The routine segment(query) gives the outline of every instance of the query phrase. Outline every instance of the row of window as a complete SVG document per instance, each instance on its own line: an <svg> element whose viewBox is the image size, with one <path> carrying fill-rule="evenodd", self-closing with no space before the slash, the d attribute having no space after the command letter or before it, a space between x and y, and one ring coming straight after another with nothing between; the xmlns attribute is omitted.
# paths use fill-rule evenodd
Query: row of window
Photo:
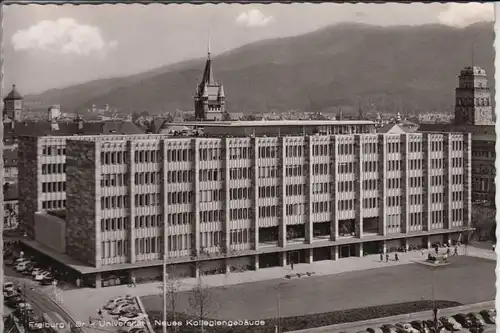
<svg viewBox="0 0 500 333"><path fill-rule="evenodd" d="M199 150L199 157L200 161L208 161L221 160L222 158L221 150L218 148L203 148ZM234 149L236 148L231 148Z"/></svg>
<svg viewBox="0 0 500 333"><path fill-rule="evenodd" d="M109 196L101 197L100 202L101 200L101 210L119 208L129 208L129 203L130 197L127 195L119 195L117 196Z"/></svg>
<svg viewBox="0 0 500 333"><path fill-rule="evenodd" d="M240 244L247 244L252 237L250 237L250 230L248 229L238 229L236 230L231 230L230 235L230 243L231 245Z"/></svg>
<svg viewBox="0 0 500 333"><path fill-rule="evenodd" d="M303 147L304 146L299 146L295 145L293 146L286 146L285 152L285 156L288 157L300 157L304 156L305 150ZM314 147L313 150L313 155L315 156L319 156L319 154L314 155ZM316 151L319 152L319 151L320 150Z"/></svg>
<svg viewBox="0 0 500 333"><path fill-rule="evenodd" d="M259 186L258 191L259 198L275 198L280 196L281 192L280 190L280 186ZM294 186L289 184L286 188L288 193L288 188Z"/></svg>
<svg viewBox="0 0 500 333"><path fill-rule="evenodd" d="M162 174L159 172L136 172L134 175L134 185L138 185L162 184L161 183Z"/></svg>
<svg viewBox="0 0 500 333"><path fill-rule="evenodd" d="M212 190L204 190L200 191L200 202L206 202L219 201L224 200L224 191L221 189L214 189ZM193 199L189 199L189 203L191 203ZM189 191L190 195L194 193Z"/></svg>
<svg viewBox="0 0 500 333"><path fill-rule="evenodd" d="M47 201L42 201L42 209L47 210L60 210L65 208L66 206L66 200L45 200Z"/></svg>
<svg viewBox="0 0 500 333"><path fill-rule="evenodd" d="M306 213L306 204L304 203L295 203L293 204L287 204L285 207L285 214L286 216L303 215Z"/></svg>
<svg viewBox="0 0 500 333"><path fill-rule="evenodd" d="M363 164L363 170L366 172L374 172L378 171L378 162L376 161L365 161Z"/></svg>
<svg viewBox="0 0 500 333"><path fill-rule="evenodd" d="M409 214L409 225L412 226L422 225L423 217L423 213L421 212L414 212Z"/></svg>
<svg viewBox="0 0 500 333"><path fill-rule="evenodd" d="M418 194L412 194L414 195L409 195L409 201L410 205L418 205L422 204L423 199L422 195ZM434 195L435 193L431 194Z"/></svg>
<svg viewBox="0 0 500 333"><path fill-rule="evenodd" d="M101 231L110 231L123 230L127 230L129 227L129 217L118 217L116 218L111 218L101 219Z"/></svg>
<svg viewBox="0 0 500 333"><path fill-rule="evenodd" d="M423 168L423 160L421 159L411 159L407 162L409 162L409 170L422 170Z"/></svg>
<svg viewBox="0 0 500 333"><path fill-rule="evenodd" d="M378 188L378 184L379 180L377 179L365 179L367 180L363 180L363 189L366 190L375 190ZM389 178L389 182L392 179L394 178Z"/></svg>
<svg viewBox="0 0 500 333"><path fill-rule="evenodd" d="M101 183L101 187L108 187L123 186L127 186L130 176L130 174L126 173L115 173L111 174L101 174L101 178L100 183Z"/></svg>
<svg viewBox="0 0 500 333"><path fill-rule="evenodd" d="M129 241L127 240L116 240L112 241L105 241L101 242L101 257L102 259L122 256L128 256L129 254Z"/></svg>
<svg viewBox="0 0 500 333"><path fill-rule="evenodd" d="M191 170L179 170L175 171L168 171L167 174L167 182L170 183L181 183L192 182L193 178L193 171Z"/></svg>
<svg viewBox="0 0 500 333"><path fill-rule="evenodd" d="M193 203L194 195L193 191L182 191L180 192L167 192L167 204L171 205L180 204L184 204ZM222 190L216 190L212 191L201 191L201 202L206 202L210 201L215 200L212 196L214 194L221 196L216 199L222 198ZM158 200L160 200L160 195L158 194ZM156 204L160 206L160 203Z"/></svg>
<svg viewBox="0 0 500 333"><path fill-rule="evenodd" d="M66 164L60 163L52 163L50 164L42 164L42 173L43 175L50 174L61 174L66 172Z"/></svg>
<svg viewBox="0 0 500 333"><path fill-rule="evenodd" d="M229 214L230 212L230 220L232 221L237 220L252 219L253 217L253 208L239 208L235 209L230 209Z"/></svg>
<svg viewBox="0 0 500 333"><path fill-rule="evenodd" d="M444 185L444 176L440 175L436 175L438 176L432 176L430 177L431 182L431 186L440 186Z"/></svg>
<svg viewBox="0 0 500 333"><path fill-rule="evenodd" d="M190 223L195 220L194 219L194 213L192 212L179 212L181 213L177 213L167 214L167 223L169 226L176 225L185 225ZM200 221L202 221L200 215Z"/></svg>
<svg viewBox="0 0 500 333"><path fill-rule="evenodd" d="M456 191L452 192L452 201L463 201L464 193L461 191Z"/></svg>
<svg viewBox="0 0 500 333"><path fill-rule="evenodd" d="M102 152L101 151L100 156L101 165L120 164L124 164L128 163L128 152ZM136 153L136 159L138 158L137 151Z"/></svg>
<svg viewBox="0 0 500 333"><path fill-rule="evenodd" d="M313 183L311 187L311 191L313 195L316 194L326 194L330 192L330 183Z"/></svg>
<svg viewBox="0 0 500 333"><path fill-rule="evenodd" d="M230 194L230 200L239 200L246 199L244 200L251 199L253 192L251 188L247 187L242 187L244 188L231 188L229 192Z"/></svg>
<svg viewBox="0 0 500 333"><path fill-rule="evenodd" d="M312 174L315 175L325 175L330 174L330 168L329 164L313 164Z"/></svg>
<svg viewBox="0 0 500 333"><path fill-rule="evenodd" d="M286 177L297 176L305 176L306 174L306 167L302 165L287 165L286 168L285 173Z"/></svg>
<svg viewBox="0 0 500 333"><path fill-rule="evenodd" d="M461 157L453 157L452 160L452 167L463 167L463 158Z"/></svg>
<svg viewBox="0 0 500 333"><path fill-rule="evenodd" d="M338 188L339 192L350 192L354 191L354 182L352 181L339 181L338 184ZM369 180L365 180L366 183Z"/></svg>
<svg viewBox="0 0 500 333"><path fill-rule="evenodd" d="M164 226L163 225L163 216L161 215L142 215L138 216L134 216L134 225L136 229L139 228L160 227Z"/></svg>
<svg viewBox="0 0 500 333"><path fill-rule="evenodd" d="M63 146L43 146L42 149L42 155L47 156L62 156L66 155L66 148Z"/></svg>
<svg viewBox="0 0 500 333"><path fill-rule="evenodd" d="M431 159L430 164L431 169L442 169L444 166L444 160L441 158L437 158L439 159Z"/></svg>
<svg viewBox="0 0 500 333"><path fill-rule="evenodd" d="M268 147L259 147L258 152L258 158L276 158L278 155L278 148L274 147L266 146Z"/></svg>
<svg viewBox="0 0 500 333"><path fill-rule="evenodd" d="M452 222L456 222L463 221L463 209L452 209L452 214L451 218Z"/></svg>
<svg viewBox="0 0 500 333"><path fill-rule="evenodd" d="M231 160L240 159L246 159L251 157L252 155L252 148L250 147L231 147L233 148L229 148L229 156Z"/></svg>
<svg viewBox="0 0 500 333"><path fill-rule="evenodd" d="M162 161L161 156L161 152L156 150L141 150L139 151L135 151L134 154L134 162L137 163L154 163Z"/></svg>
<svg viewBox="0 0 500 333"><path fill-rule="evenodd" d="M42 184L42 192L45 193L59 192L66 191L66 182L45 182L43 183Z"/></svg>
<svg viewBox="0 0 500 333"><path fill-rule="evenodd" d="M167 161L170 162L183 162L190 161L194 160L193 156L192 151L191 149L174 149L172 150L168 150L167 153Z"/></svg>
<svg viewBox="0 0 500 333"><path fill-rule="evenodd" d="M144 254L159 253L163 252L162 239L162 237L157 236L159 237L154 237L136 238L135 241L135 254L137 255Z"/></svg>
<svg viewBox="0 0 500 333"><path fill-rule="evenodd" d="M478 106L490 106L490 100L488 97L476 98L468 97L464 97L466 98L457 98L457 105L462 106L471 106L469 107Z"/></svg>
<svg viewBox="0 0 500 333"><path fill-rule="evenodd" d="M200 223L220 222L223 221L224 217L224 211L222 210L210 210L208 211L200 211L199 214Z"/></svg>
<svg viewBox="0 0 500 333"><path fill-rule="evenodd" d="M250 168L245 167L243 168L231 168L229 172L229 177L231 180L242 179L250 179L252 175L252 169Z"/></svg>
<svg viewBox="0 0 500 333"><path fill-rule="evenodd" d="M205 181L217 181L222 180L219 176L223 174L220 169L202 169L204 170L199 170L199 180L200 182Z"/></svg>
<svg viewBox="0 0 500 333"><path fill-rule="evenodd" d="M263 167L259 167L258 170L258 177L259 179L268 178L274 178L279 177L280 173L277 166L267 166Z"/></svg>

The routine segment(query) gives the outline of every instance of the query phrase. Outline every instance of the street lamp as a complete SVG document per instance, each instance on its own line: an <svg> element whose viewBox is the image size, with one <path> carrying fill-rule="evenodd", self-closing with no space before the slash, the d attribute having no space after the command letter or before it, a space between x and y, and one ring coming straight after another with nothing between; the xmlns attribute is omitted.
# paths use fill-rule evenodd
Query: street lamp
<svg viewBox="0 0 500 333"><path fill-rule="evenodd" d="M285 282L281 282L276 286L277 296L277 321L275 333L281 333L281 291L280 287L287 284Z"/></svg>
<svg viewBox="0 0 500 333"><path fill-rule="evenodd" d="M163 282L163 312L163 322L162 329L163 333L167 333L167 257L166 250L163 255L163 274L162 278Z"/></svg>

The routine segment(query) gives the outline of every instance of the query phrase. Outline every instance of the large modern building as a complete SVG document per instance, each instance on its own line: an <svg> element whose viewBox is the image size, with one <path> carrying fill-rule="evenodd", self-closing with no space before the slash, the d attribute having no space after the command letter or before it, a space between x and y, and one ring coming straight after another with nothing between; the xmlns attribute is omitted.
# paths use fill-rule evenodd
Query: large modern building
<svg viewBox="0 0 500 333"><path fill-rule="evenodd" d="M462 70L458 78L458 86L455 91L456 98L455 105L455 115L454 122L450 124L421 124L419 131L424 132L451 132L472 133L472 201L487 201L491 203L495 203L495 177L496 173L495 162L496 157L495 148L496 137L493 107L493 100L491 96L491 91L488 86L487 75L486 71L476 66L472 67L467 67Z"/></svg>
<svg viewBox="0 0 500 333"><path fill-rule="evenodd" d="M221 122L209 121L183 125L203 128L204 137L171 137L163 135L57 137L25 137L21 139L19 173L23 195L20 200L20 219L30 238L24 241L26 245L60 262L88 284L106 285L118 277L136 276L137 280L161 277L163 260L167 262L172 275L215 274L237 269L263 269L267 267L324 260L332 260L413 245L428 247L432 243L447 242L469 227L471 218L471 136L467 133L403 133L377 134L374 123L369 121L291 121Z"/></svg>

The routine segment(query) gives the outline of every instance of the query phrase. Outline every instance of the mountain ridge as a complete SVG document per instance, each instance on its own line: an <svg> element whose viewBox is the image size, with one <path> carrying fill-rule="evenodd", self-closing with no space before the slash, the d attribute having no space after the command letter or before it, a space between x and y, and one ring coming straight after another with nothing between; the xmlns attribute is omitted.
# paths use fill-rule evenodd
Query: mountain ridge
<svg viewBox="0 0 500 333"><path fill-rule="evenodd" d="M441 25L382 27L349 23L326 27L303 35L257 41L212 57L215 77L224 83L229 111L246 113L255 112L284 111L292 109L327 112L342 108L362 106L388 112L408 110L414 113L438 110L451 113L458 74L470 58L472 42L474 40L476 64L488 71L490 87L494 88L493 42L494 36L493 23L480 23L464 28L453 28ZM205 59L199 58L168 65L130 76L97 80L64 88L52 89L40 94L26 96L26 100L49 104L61 104L64 110L76 111L88 108L93 104L101 106L107 103L123 112L148 111L153 114L173 111L177 109L192 110L194 90L202 73Z"/></svg>

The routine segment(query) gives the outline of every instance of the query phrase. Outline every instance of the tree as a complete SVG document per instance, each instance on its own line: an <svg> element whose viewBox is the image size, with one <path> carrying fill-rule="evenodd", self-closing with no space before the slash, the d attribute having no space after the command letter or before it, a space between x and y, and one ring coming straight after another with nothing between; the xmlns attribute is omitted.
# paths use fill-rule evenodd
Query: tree
<svg viewBox="0 0 500 333"><path fill-rule="evenodd" d="M222 116L222 120L225 121L231 121L232 119L230 114L228 113L230 112L224 112Z"/></svg>
<svg viewBox="0 0 500 333"><path fill-rule="evenodd" d="M166 295L170 306L171 318L172 322L176 322L176 308L178 297L178 293L180 289L181 285L180 279L174 278L176 277L171 278L167 276L165 278L167 279L166 284ZM174 332L178 332L178 326L174 325Z"/></svg>
<svg viewBox="0 0 500 333"><path fill-rule="evenodd" d="M481 238L487 238L491 234L491 230L495 227L496 223L495 221L496 211L494 208L482 205L473 205L471 214L472 226L476 228L476 234Z"/></svg>
<svg viewBox="0 0 500 333"><path fill-rule="evenodd" d="M191 294L189 298L189 304L194 316L200 321L200 332L203 333L204 331L203 321L207 320L208 318L214 314L215 310L215 304L212 300L212 295L210 290L202 282L201 275L200 273L196 286L191 290Z"/></svg>

